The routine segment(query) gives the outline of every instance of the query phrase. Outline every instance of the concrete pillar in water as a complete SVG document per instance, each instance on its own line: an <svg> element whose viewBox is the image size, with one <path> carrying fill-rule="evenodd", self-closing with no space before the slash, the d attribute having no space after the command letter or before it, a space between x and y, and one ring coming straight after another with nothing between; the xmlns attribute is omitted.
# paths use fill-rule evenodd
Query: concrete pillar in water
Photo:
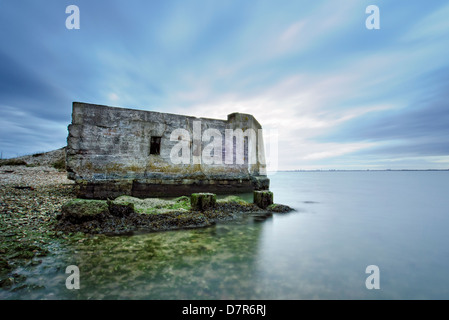
<svg viewBox="0 0 449 320"><path fill-rule="evenodd" d="M254 191L254 203L259 207L263 209L266 209L269 205L273 204L273 194L271 191L263 190L261 191Z"/></svg>
<svg viewBox="0 0 449 320"><path fill-rule="evenodd" d="M191 204L192 210L204 211L211 208L215 207L216 203L216 195L212 193L195 193L191 194Z"/></svg>

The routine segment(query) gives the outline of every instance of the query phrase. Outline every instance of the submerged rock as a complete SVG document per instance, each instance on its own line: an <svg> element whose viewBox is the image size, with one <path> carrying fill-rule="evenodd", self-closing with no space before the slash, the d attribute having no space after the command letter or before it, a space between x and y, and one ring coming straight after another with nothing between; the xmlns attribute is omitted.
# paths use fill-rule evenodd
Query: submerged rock
<svg viewBox="0 0 449 320"><path fill-rule="evenodd" d="M273 203L267 207L267 211L268 210L275 213L287 213L292 211L294 210L290 207L286 205L279 204Z"/></svg>
<svg viewBox="0 0 449 320"><path fill-rule="evenodd" d="M13 268L9 265L9 264L7 260L1 257L0 258L0 274L1 274L11 269Z"/></svg>

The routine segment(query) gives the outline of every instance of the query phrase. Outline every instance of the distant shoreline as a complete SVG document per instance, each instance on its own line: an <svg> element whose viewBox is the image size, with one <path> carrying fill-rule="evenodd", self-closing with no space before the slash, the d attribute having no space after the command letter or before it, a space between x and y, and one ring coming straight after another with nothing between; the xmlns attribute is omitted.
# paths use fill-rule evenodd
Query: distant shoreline
<svg viewBox="0 0 449 320"><path fill-rule="evenodd" d="M65 153L66 146L58 149L46 152L44 152L29 154L12 158L0 158L0 167L9 165L14 166L24 165L29 166L45 166L54 167L58 169L64 169ZM430 169L303 169L285 170L267 171L267 175L274 174L277 172L380 172L387 171L385 172L394 171L396 172L401 171L411 171L415 172L422 171L449 171L449 168L445 169L434 169L428 168Z"/></svg>
<svg viewBox="0 0 449 320"><path fill-rule="evenodd" d="M267 172L268 175L271 174L278 172L381 172L386 171L384 172L397 171L449 171L449 169L316 169L314 170L278 170L274 172Z"/></svg>

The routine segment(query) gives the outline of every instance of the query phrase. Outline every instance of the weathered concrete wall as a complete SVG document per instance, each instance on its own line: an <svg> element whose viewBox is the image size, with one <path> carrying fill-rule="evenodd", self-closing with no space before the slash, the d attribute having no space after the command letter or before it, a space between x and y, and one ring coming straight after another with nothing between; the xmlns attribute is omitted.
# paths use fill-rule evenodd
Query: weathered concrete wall
<svg viewBox="0 0 449 320"><path fill-rule="evenodd" d="M256 144L253 138L246 141L242 155L236 142L231 146L231 135L240 129L247 133L256 132L256 137L261 125L250 115L236 113L229 115L227 120L210 119L147 111L111 107L73 102L72 121L68 128L69 133L67 141L67 163L68 177L76 181L79 187L79 196L89 198L111 198L124 194L142 197L179 195L200 192L229 193L250 191L254 189L268 189L268 180L264 174L264 158L263 152L257 157L257 151L262 149L261 133ZM159 154L151 154L151 137L160 137L160 147ZM236 163L239 155L243 156L243 163ZM251 156L253 150L256 154L256 161ZM232 150L232 155L227 154L226 150Z"/></svg>

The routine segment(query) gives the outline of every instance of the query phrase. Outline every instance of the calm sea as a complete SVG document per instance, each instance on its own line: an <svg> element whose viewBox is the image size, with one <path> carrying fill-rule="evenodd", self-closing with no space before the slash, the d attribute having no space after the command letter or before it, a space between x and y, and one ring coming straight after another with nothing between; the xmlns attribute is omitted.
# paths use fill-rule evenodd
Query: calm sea
<svg viewBox="0 0 449 320"><path fill-rule="evenodd" d="M8 299L449 299L449 182L449 171L360 171L356 172L279 172L270 176L275 201L295 208L296 212L275 215L264 221L249 219L244 223L221 224L203 229L112 237L100 236L65 247L57 247L37 266L18 270L27 277L26 287L15 292L0 292L0 297ZM65 285L66 278L65 269L68 265L77 265L80 271L80 290L68 290ZM376 275L380 289L367 289L366 279ZM366 267L376 265L379 271L375 274L366 273Z"/></svg>

